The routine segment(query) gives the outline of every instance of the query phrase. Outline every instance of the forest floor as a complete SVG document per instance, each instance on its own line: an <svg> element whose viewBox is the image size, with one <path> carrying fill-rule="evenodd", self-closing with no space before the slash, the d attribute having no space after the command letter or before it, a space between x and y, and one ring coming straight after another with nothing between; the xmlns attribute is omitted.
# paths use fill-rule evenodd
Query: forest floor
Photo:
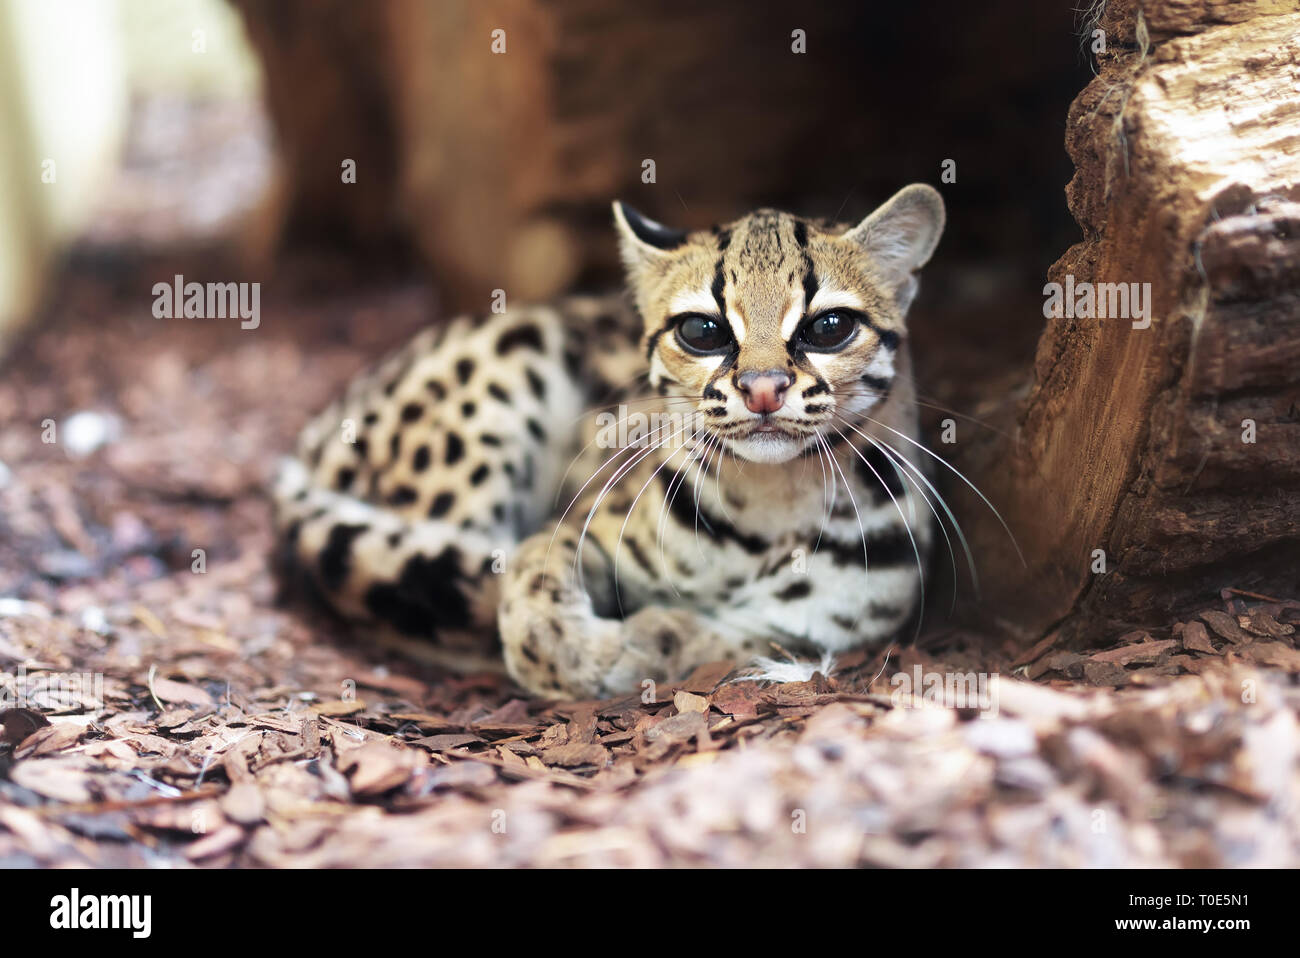
<svg viewBox="0 0 1300 958"><path fill-rule="evenodd" d="M1300 860L1299 596L1209 595L1202 615L1152 632L1097 637L1094 651L1031 650L949 626L938 613L916 645L845 657L831 677L773 687L728 679L731 663L712 665L653 696L574 704L532 700L500 674L452 676L353 641L339 625L278 594L264 483L302 424L360 366L432 319L432 295L413 282L348 285L346 276L291 272L263 291L261 327L242 331L235 320L157 320L151 315L152 281L195 265L151 263L148 275L107 258L75 257L34 334L12 346L0 374L0 865L393 866L717 865L932 866L1296 865ZM956 702L966 679L987 697Z"/></svg>

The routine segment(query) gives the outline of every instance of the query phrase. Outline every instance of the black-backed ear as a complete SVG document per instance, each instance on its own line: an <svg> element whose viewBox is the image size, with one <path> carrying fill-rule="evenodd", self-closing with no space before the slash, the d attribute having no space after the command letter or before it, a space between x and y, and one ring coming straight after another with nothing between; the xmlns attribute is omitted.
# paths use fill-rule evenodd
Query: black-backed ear
<svg viewBox="0 0 1300 958"><path fill-rule="evenodd" d="M901 309L906 310L915 296L919 285L914 273L929 260L937 246L945 224L945 212L942 198L936 189L924 184L912 184L902 189L845 235L863 248L882 277L892 288Z"/></svg>
<svg viewBox="0 0 1300 958"><path fill-rule="evenodd" d="M652 220L621 201L614 201L613 206L614 217L619 236L622 256L629 269L638 267L656 259L685 242L688 236L688 231L675 229Z"/></svg>

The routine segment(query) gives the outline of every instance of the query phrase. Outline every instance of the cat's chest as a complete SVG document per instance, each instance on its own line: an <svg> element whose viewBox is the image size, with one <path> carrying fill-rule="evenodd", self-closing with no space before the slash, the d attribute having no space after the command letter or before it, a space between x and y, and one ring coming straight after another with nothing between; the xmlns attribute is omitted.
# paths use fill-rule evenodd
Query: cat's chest
<svg viewBox="0 0 1300 958"><path fill-rule="evenodd" d="M852 497L871 501L864 489L823 485L815 466L807 484L778 489L722 472L727 481L707 470L678 473L650 470L635 503L619 518L617 514L594 530L611 561L611 570L621 592L638 604L679 600L704 607L729 605L744 595L760 595L767 589L778 593L814 570L826 577L835 570L856 567L860 573L872 534L850 505Z"/></svg>

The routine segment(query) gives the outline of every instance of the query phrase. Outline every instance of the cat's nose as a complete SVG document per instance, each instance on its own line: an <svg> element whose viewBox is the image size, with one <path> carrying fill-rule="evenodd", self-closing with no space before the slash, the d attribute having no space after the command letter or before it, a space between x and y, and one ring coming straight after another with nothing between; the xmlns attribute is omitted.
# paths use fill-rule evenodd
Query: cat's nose
<svg viewBox="0 0 1300 958"><path fill-rule="evenodd" d="M756 413L771 413L781 408L786 392L793 382L793 378L786 370L776 369L763 371L748 371L740 374L736 381L736 386L743 395L747 409Z"/></svg>

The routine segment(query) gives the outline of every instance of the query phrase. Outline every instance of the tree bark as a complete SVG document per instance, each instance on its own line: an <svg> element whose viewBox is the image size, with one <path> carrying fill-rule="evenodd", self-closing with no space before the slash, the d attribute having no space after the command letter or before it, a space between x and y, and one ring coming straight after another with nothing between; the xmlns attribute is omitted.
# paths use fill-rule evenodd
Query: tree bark
<svg viewBox="0 0 1300 958"><path fill-rule="evenodd" d="M968 528L982 565L987 607L1030 639L1059 625L1065 642L1138 625L1165 625L1227 586L1294 596L1300 581L1300 203L1300 17L1291 1L1114 0L1099 20L1110 52L1071 108L1066 143L1077 170L1066 194L1085 236L1050 269L1051 283L1150 283L1150 326L1122 317L1050 317L1038 347L1031 383L1009 439L988 442L968 453L966 463L989 499L1001 508L1025 555L1022 566L1006 534L987 512L970 511Z"/></svg>

